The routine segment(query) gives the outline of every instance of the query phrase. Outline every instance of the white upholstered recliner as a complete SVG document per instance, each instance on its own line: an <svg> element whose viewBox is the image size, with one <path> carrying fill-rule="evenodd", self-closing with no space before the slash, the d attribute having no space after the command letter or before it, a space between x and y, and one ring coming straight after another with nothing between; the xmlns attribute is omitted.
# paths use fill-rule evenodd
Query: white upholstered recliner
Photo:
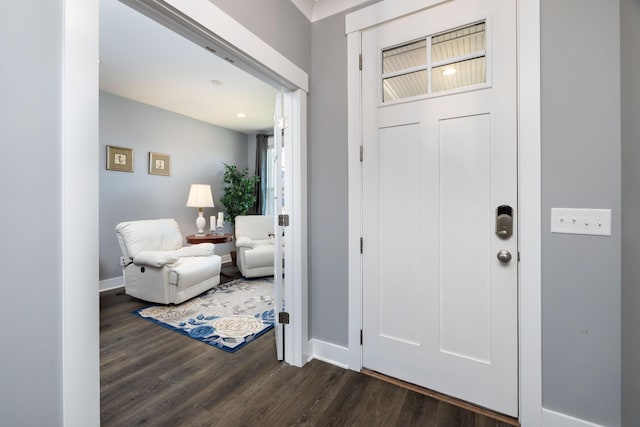
<svg viewBox="0 0 640 427"><path fill-rule="evenodd" d="M237 255L237 265L241 273L245 277L273 276L274 272L274 245L275 241L274 237L274 220L273 216L251 215L245 216L237 216L235 219L235 228Z"/></svg>
<svg viewBox="0 0 640 427"><path fill-rule="evenodd" d="M123 222L116 226L116 233L122 253L121 257L126 294L147 301L165 304L173 303L178 304L200 294L220 283L221 259L218 255L214 255L214 244L206 243L183 247L183 237L176 221L172 219L159 219Z"/></svg>

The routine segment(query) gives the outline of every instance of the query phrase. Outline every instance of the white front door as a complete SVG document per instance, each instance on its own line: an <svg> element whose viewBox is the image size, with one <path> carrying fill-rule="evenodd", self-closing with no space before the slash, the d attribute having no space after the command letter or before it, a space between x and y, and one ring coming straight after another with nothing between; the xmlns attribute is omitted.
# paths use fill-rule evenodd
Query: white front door
<svg viewBox="0 0 640 427"><path fill-rule="evenodd" d="M363 212L363 367L513 416L518 416L517 291L517 166L516 101L516 0L454 0L362 32ZM511 235L498 234L497 213L501 213L505 224L512 218Z"/></svg>

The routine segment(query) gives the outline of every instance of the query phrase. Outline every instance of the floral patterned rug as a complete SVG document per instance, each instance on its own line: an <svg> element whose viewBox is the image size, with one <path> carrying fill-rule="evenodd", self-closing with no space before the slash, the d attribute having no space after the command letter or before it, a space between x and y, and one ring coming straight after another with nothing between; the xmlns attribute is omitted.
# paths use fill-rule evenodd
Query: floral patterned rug
<svg viewBox="0 0 640 427"><path fill-rule="evenodd" d="M176 306L154 305L134 311L133 314L202 342L229 352L235 352L273 327L275 318L272 277L258 279L238 279L218 286L194 298Z"/></svg>

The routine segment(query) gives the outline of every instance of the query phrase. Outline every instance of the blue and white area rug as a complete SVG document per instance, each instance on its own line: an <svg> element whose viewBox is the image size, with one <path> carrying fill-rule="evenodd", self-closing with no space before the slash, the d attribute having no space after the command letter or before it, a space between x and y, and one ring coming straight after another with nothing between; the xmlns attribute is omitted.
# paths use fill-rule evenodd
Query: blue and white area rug
<svg viewBox="0 0 640 427"><path fill-rule="evenodd" d="M275 318L273 288L273 278L252 279L239 279L220 285L192 299L175 306L154 305L134 311L136 315L187 336L228 352L235 352L273 327Z"/></svg>

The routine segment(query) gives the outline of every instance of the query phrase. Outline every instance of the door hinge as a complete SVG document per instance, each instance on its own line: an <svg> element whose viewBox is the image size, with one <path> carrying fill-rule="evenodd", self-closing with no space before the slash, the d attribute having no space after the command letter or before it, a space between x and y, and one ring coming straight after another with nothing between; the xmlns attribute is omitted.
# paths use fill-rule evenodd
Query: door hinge
<svg viewBox="0 0 640 427"><path fill-rule="evenodd" d="M520 252L518 250L517 255L517 262L520 262L521 258L520 256Z"/></svg>
<svg viewBox="0 0 640 427"><path fill-rule="evenodd" d="M360 158L360 162L363 162L363 147L364 146L360 145L359 150L360 150L359 152Z"/></svg>
<svg viewBox="0 0 640 427"><path fill-rule="evenodd" d="M359 70L362 70L363 68L362 55L360 52L359 57Z"/></svg>
<svg viewBox="0 0 640 427"><path fill-rule="evenodd" d="M362 255L363 251L363 239L361 236L360 241L360 252Z"/></svg>
<svg viewBox="0 0 640 427"><path fill-rule="evenodd" d="M278 315L278 323L283 324L289 324L290 322L290 317L288 312L279 312Z"/></svg>
<svg viewBox="0 0 640 427"><path fill-rule="evenodd" d="M361 328L360 333L360 344L363 345L363 331Z"/></svg>
<svg viewBox="0 0 640 427"><path fill-rule="evenodd" d="M282 214L278 216L278 225L281 226L285 227L289 226L289 215L287 214Z"/></svg>

